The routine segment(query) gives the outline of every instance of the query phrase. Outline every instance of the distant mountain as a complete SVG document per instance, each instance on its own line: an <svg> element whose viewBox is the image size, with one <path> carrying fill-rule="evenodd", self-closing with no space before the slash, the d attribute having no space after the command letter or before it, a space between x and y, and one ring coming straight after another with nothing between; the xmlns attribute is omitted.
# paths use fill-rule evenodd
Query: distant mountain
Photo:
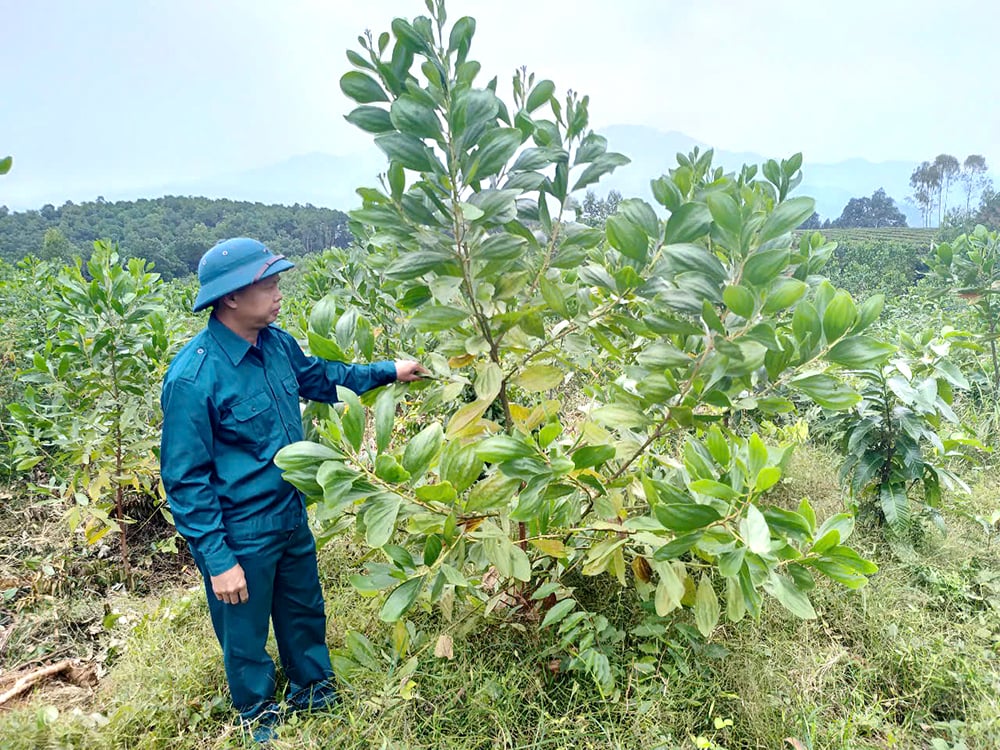
<svg viewBox="0 0 1000 750"><path fill-rule="evenodd" d="M360 200L355 191L358 186L375 186L377 174L385 169L385 157L375 146L344 156L315 153L297 156L282 162L248 171L204 180L160 186L151 192L156 195L190 195L287 204L300 203L348 210L359 205ZM868 196L881 187L894 199L912 225L919 225L919 213L903 201L910 192L909 177L917 162L892 162L874 163L858 158L834 164L804 163L804 180L796 193L815 197L821 218L837 219L851 197ZM632 159L632 163L615 171L596 186L596 191L603 195L614 188L626 196L637 196L653 201L649 181L675 166L677 152L687 153L697 146L704 150L708 145L683 133L659 131L645 126L613 125L599 131L608 139L610 149L622 152ZM745 163L761 163L770 157L755 153L716 149L714 162L729 171L737 170ZM774 157L787 158L791 153Z"/></svg>
<svg viewBox="0 0 1000 750"><path fill-rule="evenodd" d="M910 226L919 226L920 216L916 208L905 203L905 197L911 193L909 178L917 163L898 161L874 163L857 158L832 164L803 162L803 183L797 188L796 194L814 197L821 218L837 219L849 200L854 197L870 196L876 189L883 188L905 214ZM617 170L598 185L602 194L614 189L626 196L639 196L652 201L649 182L676 165L676 153L688 154L695 145L705 150L709 145L681 133L659 131L649 127L630 125L612 125L600 131L609 141L609 149L623 153L632 159L632 163ZM736 171L745 163L761 164L769 158L787 158L791 153L769 156L746 152L736 152L714 149L714 163L729 171Z"/></svg>
<svg viewBox="0 0 1000 750"><path fill-rule="evenodd" d="M310 153L246 171L196 180L118 189L106 185L75 189L73 199L91 200L99 194L110 200L129 200L169 195L198 196L285 205L308 204L347 211L361 204L356 187L377 185L377 175L386 168L385 157L373 144L352 154L336 156L324 153ZM909 178L917 162L896 161L873 163L860 157L833 164L814 163L806 160L803 166L804 180L796 192L816 199L817 209L822 218L837 219L850 198L868 196L882 187L905 214L910 226L920 226L918 209L904 201L910 193ZM650 181L675 166L677 152L687 153L695 146L707 148L706 144L683 133L660 131L650 127L631 125L613 125L599 131L609 140L609 149L625 153L633 162L619 169L595 186L595 191L602 196L614 188L626 196L640 196L652 202ZM716 149L714 162L729 171L738 170L743 163L761 163L769 157L755 153L743 153ZM774 154L773 158L787 158L792 153ZM47 200L57 205L71 196L67 195L61 201ZM957 202L957 191L952 193L952 202Z"/></svg>

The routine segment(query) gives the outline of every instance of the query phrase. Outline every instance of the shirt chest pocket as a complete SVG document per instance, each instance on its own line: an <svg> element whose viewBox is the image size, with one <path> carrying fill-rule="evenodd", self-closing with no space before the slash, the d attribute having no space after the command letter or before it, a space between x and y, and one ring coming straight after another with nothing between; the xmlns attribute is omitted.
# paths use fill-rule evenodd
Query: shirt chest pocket
<svg viewBox="0 0 1000 750"><path fill-rule="evenodd" d="M228 442L235 444L263 446L273 439L276 426L277 410L273 400L267 392L258 392L240 400L233 405L227 418L223 420L222 426Z"/></svg>

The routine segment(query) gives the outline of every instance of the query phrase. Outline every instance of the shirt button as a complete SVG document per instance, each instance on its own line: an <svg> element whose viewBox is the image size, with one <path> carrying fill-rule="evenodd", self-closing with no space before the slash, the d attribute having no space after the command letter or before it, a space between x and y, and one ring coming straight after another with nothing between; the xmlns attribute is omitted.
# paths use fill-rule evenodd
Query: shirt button
<svg viewBox="0 0 1000 750"><path fill-rule="evenodd" d="M204 349L202 348L198 348L197 350L197 354L202 354L204 353Z"/></svg>

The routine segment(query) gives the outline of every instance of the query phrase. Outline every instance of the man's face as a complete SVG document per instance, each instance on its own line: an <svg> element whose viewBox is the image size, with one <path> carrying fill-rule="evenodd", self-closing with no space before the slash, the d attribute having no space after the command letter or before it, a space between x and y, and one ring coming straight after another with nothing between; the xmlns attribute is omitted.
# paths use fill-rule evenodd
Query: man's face
<svg viewBox="0 0 1000 750"><path fill-rule="evenodd" d="M279 287L279 275L275 274L232 293L236 303L234 310L241 322L250 328L263 328L275 321L280 311L280 304L282 297Z"/></svg>

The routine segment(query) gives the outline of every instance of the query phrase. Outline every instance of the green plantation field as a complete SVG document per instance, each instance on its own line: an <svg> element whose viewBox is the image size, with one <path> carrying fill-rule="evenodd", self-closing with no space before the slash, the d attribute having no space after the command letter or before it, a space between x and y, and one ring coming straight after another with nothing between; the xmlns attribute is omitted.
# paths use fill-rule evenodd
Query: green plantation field
<svg viewBox="0 0 1000 750"><path fill-rule="evenodd" d="M930 247L938 233L938 229L928 228L887 227L889 228L830 228L819 230L828 239L836 241L859 242L879 242L913 244L921 244L926 247Z"/></svg>

